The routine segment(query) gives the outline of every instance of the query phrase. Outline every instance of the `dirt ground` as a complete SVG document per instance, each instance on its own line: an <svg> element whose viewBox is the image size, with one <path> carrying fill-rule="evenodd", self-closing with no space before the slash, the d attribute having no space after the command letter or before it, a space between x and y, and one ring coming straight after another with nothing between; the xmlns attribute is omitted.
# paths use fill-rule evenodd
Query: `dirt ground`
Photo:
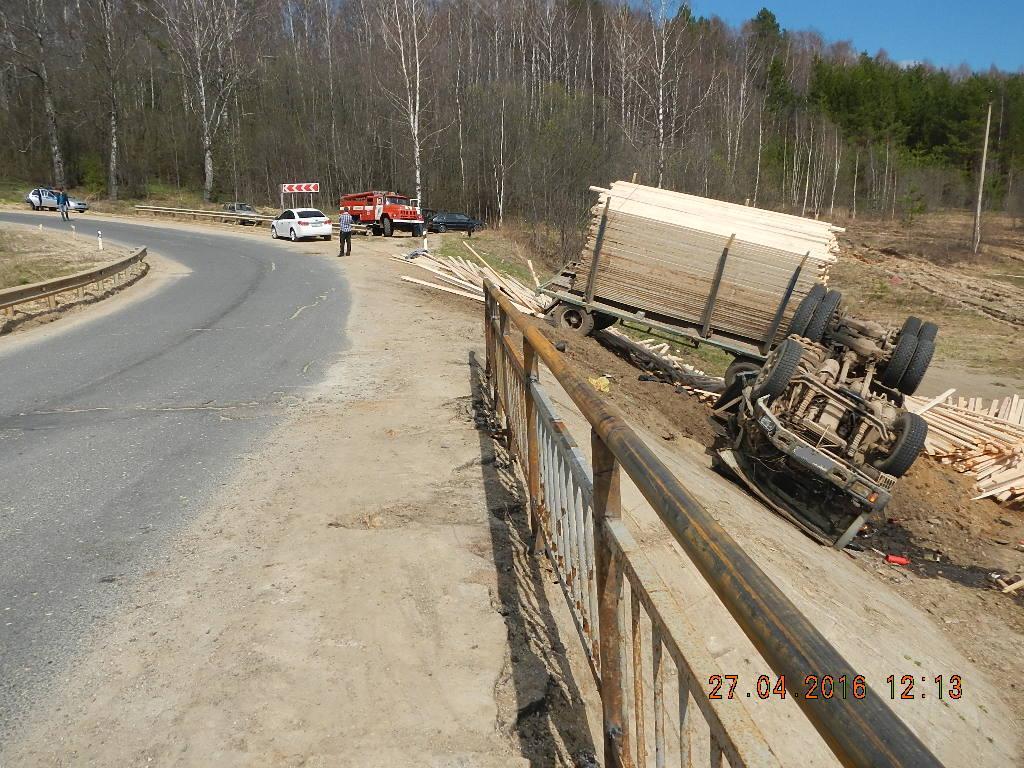
<svg viewBox="0 0 1024 768"><path fill-rule="evenodd" d="M37 282L83 271L107 262L114 261L129 254L126 249L107 243L103 251L98 251L96 238L83 235L72 237L41 231L29 226L5 224L0 227L0 289Z"/></svg>
<svg viewBox="0 0 1024 768"><path fill-rule="evenodd" d="M128 249L109 243L100 252L95 241L82 237L70 237L46 231L42 232L30 226L3 223L0 227L0 289L43 281L87 270L129 256ZM51 322L111 296L129 286L146 274L150 265L143 264L133 269L126 281L108 289L97 285L89 286L80 297L75 291L54 296L53 308L46 299L17 305L9 312L0 312L0 334L24 330Z"/></svg>
<svg viewBox="0 0 1024 768"><path fill-rule="evenodd" d="M305 396L270 439L242 462L237 476L133 590L120 613L102 622L52 698L43 702L0 756L0 765L440 766L595 765L594 696L588 670L565 649L578 645L553 576L526 551L527 536L520 491L503 452L491 438L477 383L482 342L479 312L450 313L435 297L397 280L404 268L385 256L411 249L410 239L356 239L353 258L335 261L346 274L353 298L348 349L338 358L327 381ZM312 258L335 258L334 243L281 244Z"/></svg>

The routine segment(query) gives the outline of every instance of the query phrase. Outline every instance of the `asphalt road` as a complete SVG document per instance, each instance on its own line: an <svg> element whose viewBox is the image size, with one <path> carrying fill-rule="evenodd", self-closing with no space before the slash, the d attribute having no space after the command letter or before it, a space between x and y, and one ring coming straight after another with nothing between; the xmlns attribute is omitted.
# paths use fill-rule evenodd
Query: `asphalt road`
<svg viewBox="0 0 1024 768"><path fill-rule="evenodd" d="M143 246L175 260L192 272L161 281L165 286L115 311L61 320L39 331L0 338L0 742L22 714L57 679L95 619L114 609L126 585L159 557L163 544L203 506L249 448L313 389L343 348L348 299L342 274L330 258L313 254L309 246L209 232L126 224L75 216L78 232L102 229L105 240ZM4 213L0 221L64 227L56 214ZM143 291L151 275L128 291Z"/></svg>

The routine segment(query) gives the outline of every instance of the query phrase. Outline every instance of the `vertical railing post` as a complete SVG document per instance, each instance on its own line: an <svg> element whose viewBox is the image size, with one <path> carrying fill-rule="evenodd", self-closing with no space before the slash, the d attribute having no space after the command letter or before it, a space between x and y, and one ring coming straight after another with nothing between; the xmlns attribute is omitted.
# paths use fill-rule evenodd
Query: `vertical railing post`
<svg viewBox="0 0 1024 768"><path fill-rule="evenodd" d="M526 431L527 477L530 515L529 519L533 547L536 551L542 539L540 488L540 464L536 410L532 386L538 379L537 353L524 335L523 342L524 382Z"/></svg>
<svg viewBox="0 0 1024 768"><path fill-rule="evenodd" d="M508 315L498 304L499 318L499 333L495 343L501 345L501 369L500 373L502 393L505 399L502 409L506 442L511 454L510 458L514 458L512 429L511 428L511 412L512 408L511 397L512 393L508 380L508 375L512 367L508 362L508 319ZM502 400L498 399L499 405Z"/></svg>
<svg viewBox="0 0 1024 768"><path fill-rule="evenodd" d="M606 520L621 518L620 475L618 462L596 431L592 430L593 496L594 542L599 605L598 610L599 650L604 741L604 764L612 768L623 768L629 765L629 740L623 683L624 679L623 635L621 613L623 594L623 576L621 567L612 555Z"/></svg>

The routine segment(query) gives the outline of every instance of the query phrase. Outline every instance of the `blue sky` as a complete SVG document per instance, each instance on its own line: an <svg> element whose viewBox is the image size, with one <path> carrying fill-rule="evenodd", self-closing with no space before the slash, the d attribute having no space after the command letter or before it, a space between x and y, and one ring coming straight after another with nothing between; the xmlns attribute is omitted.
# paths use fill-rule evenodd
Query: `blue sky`
<svg viewBox="0 0 1024 768"><path fill-rule="evenodd" d="M894 61L929 61L938 66L954 69L964 62L975 70L985 70L993 64L1012 73L1024 68L1024 0L861 0L692 0L690 4L694 14L701 16L717 15L734 25L750 19L764 6L774 12L784 29L814 29L827 41L851 40L856 49L873 54L884 48Z"/></svg>

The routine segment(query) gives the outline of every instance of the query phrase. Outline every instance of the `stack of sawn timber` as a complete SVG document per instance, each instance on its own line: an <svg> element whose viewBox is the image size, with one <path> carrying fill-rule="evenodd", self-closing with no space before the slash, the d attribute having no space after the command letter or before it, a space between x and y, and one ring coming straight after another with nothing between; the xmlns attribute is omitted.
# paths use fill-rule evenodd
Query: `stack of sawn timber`
<svg viewBox="0 0 1024 768"><path fill-rule="evenodd" d="M974 498L993 498L998 502L1013 505L1024 505L1024 397L1015 395L987 402L982 398L953 397L952 389L935 398L908 397L906 402L909 409L921 414L930 426L925 450L931 456L961 472L974 475L980 494Z"/></svg>
<svg viewBox="0 0 1024 768"><path fill-rule="evenodd" d="M760 342L764 340L794 271L807 257L777 336L784 337L789 320L799 302L816 282L827 283L829 267L837 260L838 244L835 233L841 229L820 221L619 181L608 190L595 189L601 197L593 209L588 241L577 268L574 287L579 291L588 279L606 201L608 205L593 293L595 299L637 307L695 324L701 321L720 257L731 236L735 236L730 248L711 321L712 330Z"/></svg>
<svg viewBox="0 0 1024 768"><path fill-rule="evenodd" d="M412 264L432 274L435 280L440 280L442 284L402 275L402 280L478 301L484 302L484 279L490 280L507 296L520 312L537 316L541 316L547 307L547 298L535 295L533 291L511 276L499 274L489 266L471 246L464 242L468 251L478 260L479 264L457 256L447 256L434 255L424 251L416 251L406 257L396 256L392 258L408 264Z"/></svg>

